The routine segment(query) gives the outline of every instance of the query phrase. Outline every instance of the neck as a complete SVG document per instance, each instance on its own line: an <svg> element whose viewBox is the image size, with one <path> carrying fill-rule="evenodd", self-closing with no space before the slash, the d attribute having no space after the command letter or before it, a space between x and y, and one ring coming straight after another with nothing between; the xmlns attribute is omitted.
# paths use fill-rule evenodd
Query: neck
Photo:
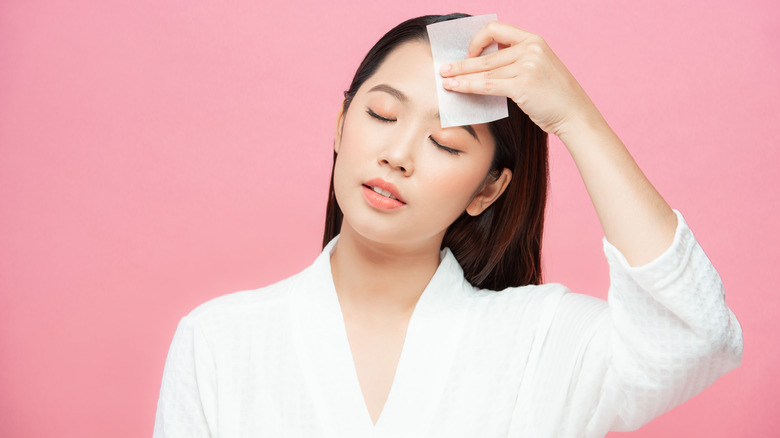
<svg viewBox="0 0 780 438"><path fill-rule="evenodd" d="M393 316L410 313L438 267L441 238L435 238L429 241L412 244L388 244L374 242L357 233L345 222L342 227L336 248L331 257L331 267L334 283L342 308L357 309L377 315Z"/></svg>

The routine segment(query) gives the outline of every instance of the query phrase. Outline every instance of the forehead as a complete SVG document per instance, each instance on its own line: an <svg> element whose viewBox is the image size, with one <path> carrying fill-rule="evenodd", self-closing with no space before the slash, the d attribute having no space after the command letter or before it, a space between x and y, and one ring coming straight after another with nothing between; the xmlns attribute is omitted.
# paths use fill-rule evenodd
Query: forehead
<svg viewBox="0 0 780 438"><path fill-rule="evenodd" d="M386 84L398 90L409 98L409 104L421 107L427 111L438 112L438 102L436 91L435 74L430 46L424 42L415 40L401 44L390 52L372 76L361 86L359 93L366 93L378 84Z"/></svg>
<svg viewBox="0 0 780 438"><path fill-rule="evenodd" d="M391 51L376 71L360 88L357 94L379 95L390 96L415 112L420 117L430 121L440 128L438 100L436 89L435 70L430 45L425 41L413 40L402 44ZM464 130L479 141L486 144L493 144L493 137L487 124L446 128L447 131L453 131Z"/></svg>

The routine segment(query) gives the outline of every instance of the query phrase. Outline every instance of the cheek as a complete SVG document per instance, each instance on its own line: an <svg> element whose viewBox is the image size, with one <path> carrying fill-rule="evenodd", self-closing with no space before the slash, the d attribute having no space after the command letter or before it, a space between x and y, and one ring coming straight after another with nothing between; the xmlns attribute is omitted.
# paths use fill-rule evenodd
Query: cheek
<svg viewBox="0 0 780 438"><path fill-rule="evenodd" d="M347 162L359 162L364 160L376 149L377 137L377 133L360 120L348 117L343 128L337 151L340 160Z"/></svg>
<svg viewBox="0 0 780 438"><path fill-rule="evenodd" d="M349 166L345 164L346 154L338 153L333 171L333 176L334 194L341 205L341 202L345 187L345 182L348 178Z"/></svg>
<svg viewBox="0 0 780 438"><path fill-rule="evenodd" d="M334 178L346 173L360 160L360 154L365 147L361 147L361 143L360 136L355 134L354 129L350 129L345 127L338 143L336 163L334 170Z"/></svg>
<svg viewBox="0 0 780 438"><path fill-rule="evenodd" d="M431 193L436 193L436 199L432 200L432 204L436 204L436 208L445 208L449 210L465 210L465 209L480 189L487 171L483 173L481 169L477 169L461 166L455 166L451 169L440 167L430 172L426 178L428 182L427 186L431 188Z"/></svg>

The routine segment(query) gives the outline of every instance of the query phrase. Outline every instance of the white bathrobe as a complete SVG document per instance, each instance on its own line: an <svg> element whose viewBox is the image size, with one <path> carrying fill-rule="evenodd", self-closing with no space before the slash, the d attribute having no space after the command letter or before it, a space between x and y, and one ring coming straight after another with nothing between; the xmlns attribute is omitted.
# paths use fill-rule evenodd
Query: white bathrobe
<svg viewBox="0 0 780 438"><path fill-rule="evenodd" d="M245 437L530 437L603 437L609 430L632 430L696 394L740 362L742 343L740 325L725 303L721 280L678 212L678 225L672 247L648 265L632 269L617 249L604 240L611 281L608 302L572 292L558 284L512 288L499 292L476 289L465 280L461 269L450 250L442 250L440 266L420 298L413 313L390 394L377 424L373 425L362 397L328 260L336 244L335 238L309 268L291 278L261 289L230 294L205 303L180 321L170 349L163 376L154 433L154 437L222 438Z"/></svg>

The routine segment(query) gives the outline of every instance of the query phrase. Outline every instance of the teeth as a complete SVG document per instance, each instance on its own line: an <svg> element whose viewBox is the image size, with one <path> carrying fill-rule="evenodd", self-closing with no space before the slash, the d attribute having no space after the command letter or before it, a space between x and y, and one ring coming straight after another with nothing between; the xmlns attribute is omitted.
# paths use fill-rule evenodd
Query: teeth
<svg viewBox="0 0 780 438"><path fill-rule="evenodd" d="M375 190L375 192L391 199L396 199L397 201L397 198L390 193L390 192L377 187L371 187L374 192Z"/></svg>

